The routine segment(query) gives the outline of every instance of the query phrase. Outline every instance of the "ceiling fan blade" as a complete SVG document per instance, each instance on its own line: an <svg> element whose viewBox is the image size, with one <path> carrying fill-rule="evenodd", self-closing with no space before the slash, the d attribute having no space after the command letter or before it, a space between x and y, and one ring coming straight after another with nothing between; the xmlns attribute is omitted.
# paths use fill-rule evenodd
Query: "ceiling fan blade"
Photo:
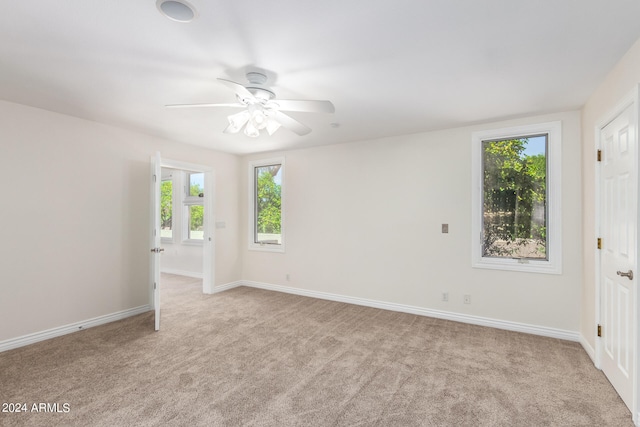
<svg viewBox="0 0 640 427"><path fill-rule="evenodd" d="M318 100L290 100L274 99L271 103L277 104L279 110L284 111L308 112L331 113L335 113L335 106L330 101Z"/></svg>
<svg viewBox="0 0 640 427"><path fill-rule="evenodd" d="M284 127L288 129L301 136L305 135L311 132L310 128L291 117L279 111L274 111L273 118L278 122Z"/></svg>
<svg viewBox="0 0 640 427"><path fill-rule="evenodd" d="M217 80L234 91L239 97L244 99L255 100L254 95L242 85L238 83L229 80L218 78Z"/></svg>
<svg viewBox="0 0 640 427"><path fill-rule="evenodd" d="M202 104L175 104L165 105L165 107L170 108L181 108L204 107L227 107L242 108L246 108L246 105L240 104L241 103L225 104L218 104L204 103Z"/></svg>

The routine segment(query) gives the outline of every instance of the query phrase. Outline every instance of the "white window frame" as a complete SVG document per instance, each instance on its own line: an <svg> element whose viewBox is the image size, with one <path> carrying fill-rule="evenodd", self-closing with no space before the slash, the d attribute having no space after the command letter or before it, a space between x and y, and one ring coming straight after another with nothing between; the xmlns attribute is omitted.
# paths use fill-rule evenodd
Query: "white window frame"
<svg viewBox="0 0 640 427"><path fill-rule="evenodd" d="M560 121L473 132L472 138L472 266L478 268L504 270L537 273L562 274L561 186L562 125ZM486 141L537 136L543 134L548 134L547 147L547 248L548 260L498 258L482 256L482 250L483 216L484 212L483 199L483 167L482 142Z"/></svg>
<svg viewBox="0 0 640 427"><path fill-rule="evenodd" d="M181 214L182 222L182 237L183 235L182 243L189 245L202 245L204 240L205 239L193 239L189 238L190 234L190 206L204 206L207 195L207 189L204 188L204 197L192 196L190 194L190 175L193 174L205 173L199 172L184 170L182 173L183 188L182 193L182 216Z"/></svg>
<svg viewBox="0 0 640 427"><path fill-rule="evenodd" d="M250 250L285 253L285 247L285 178L286 169L284 157L273 158L253 161L249 162L248 175L248 190L249 195L248 212L248 246ZM265 243L255 243L256 218L255 211L256 205L255 168L279 164L281 165L281 244Z"/></svg>

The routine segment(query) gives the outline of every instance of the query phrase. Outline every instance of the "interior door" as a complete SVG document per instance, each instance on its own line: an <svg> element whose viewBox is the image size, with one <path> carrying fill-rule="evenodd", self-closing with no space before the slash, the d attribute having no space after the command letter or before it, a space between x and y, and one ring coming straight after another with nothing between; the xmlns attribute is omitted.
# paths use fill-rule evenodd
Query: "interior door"
<svg viewBox="0 0 640 427"><path fill-rule="evenodd" d="M160 285L161 277L160 272L161 252L164 250L161 248L160 209L160 201L161 169L161 156L158 151L155 156L151 158L151 210L151 219L150 224L152 225L151 236L151 275L152 299L155 312L155 329L157 332L160 328Z"/></svg>
<svg viewBox="0 0 640 427"><path fill-rule="evenodd" d="M600 340L601 352L601 368L628 407L633 411L635 364L635 303L636 272L637 184L637 140L634 117L635 105L630 105L620 114L600 131L601 156L600 185L600 232L601 236L600 267L600 297L602 336Z"/></svg>

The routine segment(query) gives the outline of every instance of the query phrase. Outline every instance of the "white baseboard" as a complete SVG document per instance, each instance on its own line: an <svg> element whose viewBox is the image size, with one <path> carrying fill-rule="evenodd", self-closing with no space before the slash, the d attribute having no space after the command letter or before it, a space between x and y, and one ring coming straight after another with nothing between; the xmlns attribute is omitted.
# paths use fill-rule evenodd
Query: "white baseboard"
<svg viewBox="0 0 640 427"><path fill-rule="evenodd" d="M596 365L595 352L595 350L589 343L581 333L578 340L594 364L595 365Z"/></svg>
<svg viewBox="0 0 640 427"><path fill-rule="evenodd" d="M590 357L594 359L595 352L585 339L577 332L515 322L494 319L400 304L303 289L252 281L241 280L213 287L213 293L218 293L241 286L245 286L262 289L363 306L413 314L477 325L519 332L572 341L581 343ZM47 330L3 341L0 341L0 352L24 346L52 338L137 315L152 310L149 305L142 306Z"/></svg>
<svg viewBox="0 0 640 427"><path fill-rule="evenodd" d="M386 302L323 292L302 289L251 281L241 281L241 285L257 288L322 299L388 310L425 316L500 329L526 333L576 342L580 342L580 336L578 332L521 323L488 318L413 306Z"/></svg>
<svg viewBox="0 0 640 427"><path fill-rule="evenodd" d="M231 282L226 284L214 286L213 292L214 294L238 287L244 285L244 282L240 281L234 281L236 282Z"/></svg>
<svg viewBox="0 0 640 427"><path fill-rule="evenodd" d="M152 309L148 304L130 309L66 325L39 332L34 333L11 339L0 341L0 352L6 351L71 333L123 319L150 311Z"/></svg>
<svg viewBox="0 0 640 427"><path fill-rule="evenodd" d="M203 276L202 272L195 272L183 270L162 268L161 273L164 273L177 275L195 278L201 279L204 277Z"/></svg>

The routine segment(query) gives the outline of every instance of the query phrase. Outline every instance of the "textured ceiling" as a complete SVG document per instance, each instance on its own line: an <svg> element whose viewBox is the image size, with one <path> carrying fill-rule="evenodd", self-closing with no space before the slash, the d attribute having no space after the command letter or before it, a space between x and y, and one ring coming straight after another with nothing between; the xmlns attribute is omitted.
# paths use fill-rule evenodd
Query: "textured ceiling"
<svg viewBox="0 0 640 427"><path fill-rule="evenodd" d="M640 0L414 0L323 1L189 0L199 13L195 21L186 24L169 20L158 11L154 0L56 0L22 0L5 2L0 19L0 99L38 107L183 142L240 154L244 153L336 143L433 130L498 119L579 108L621 57L640 36ZM290 113L314 130L303 138L283 128L271 137L250 138L240 134L222 134L233 108L167 109L164 104L235 102L234 94L215 80L219 77L245 83L245 72L258 69L267 73L270 86L279 98L328 99L337 107L334 115Z"/></svg>

